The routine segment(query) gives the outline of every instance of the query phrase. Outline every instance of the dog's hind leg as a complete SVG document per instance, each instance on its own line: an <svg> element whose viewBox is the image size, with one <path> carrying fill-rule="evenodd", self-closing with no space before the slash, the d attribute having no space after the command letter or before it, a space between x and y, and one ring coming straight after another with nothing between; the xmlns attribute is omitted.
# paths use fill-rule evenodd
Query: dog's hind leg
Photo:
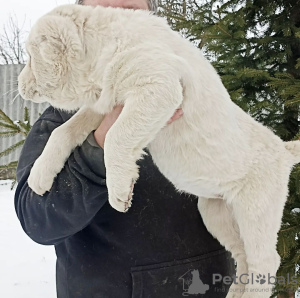
<svg viewBox="0 0 300 298"><path fill-rule="evenodd" d="M211 234L230 252L237 263L236 277L235 282L231 284L230 290L226 298L240 298L243 294L246 280L244 280L248 272L244 247L244 244L241 238L238 226L233 216L231 206L227 204L225 200L221 199L213 199L199 198L198 203L198 208L206 227Z"/></svg>
<svg viewBox="0 0 300 298"><path fill-rule="evenodd" d="M280 165L273 174L264 175L265 179L261 179L259 175L252 176L252 180L245 181L243 188L239 191L237 196L233 198L232 203L233 212L239 227L241 237L245 245L245 250L247 258L249 281L245 288L245 292L241 298L266 298L270 297L273 286L271 276L275 277L280 263L280 258L276 250L277 238L277 234L280 228L283 209L287 193L287 186L288 178L285 174L281 176Z"/></svg>

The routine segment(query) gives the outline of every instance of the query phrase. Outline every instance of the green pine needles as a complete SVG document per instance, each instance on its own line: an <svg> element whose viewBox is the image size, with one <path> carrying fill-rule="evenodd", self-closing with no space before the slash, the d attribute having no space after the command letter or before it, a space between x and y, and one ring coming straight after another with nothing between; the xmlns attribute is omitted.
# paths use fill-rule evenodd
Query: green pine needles
<svg viewBox="0 0 300 298"><path fill-rule="evenodd" d="M24 109L24 114L23 121L14 121L5 113L0 108L0 138L8 138L14 136L21 136L21 140L12 145L0 152L0 158L9 155L17 149L22 147L29 132L31 128L30 120L29 115L29 111L26 106ZM8 164L4 165L0 165L0 173L8 172L13 174L9 174L10 178L14 178L13 186L15 184L16 180L15 174L18 161L13 161Z"/></svg>
<svg viewBox="0 0 300 298"><path fill-rule="evenodd" d="M217 1L207 0L186 0L180 1L160 0L162 5L161 14L166 15L167 19L173 28L180 31L198 47L202 49L206 57L212 62L222 79L234 102L258 121L271 129L283 140L287 141L299 139L300 70L300 0L221 0ZM278 250L282 259L282 264L277 274L278 282L273 297L295 297L295 292L300 286L299 268L300 264L300 165L296 165L291 175L289 186L290 193L285 207L283 219L278 241ZM297 283L293 284L289 283L287 277L296 277ZM281 277L286 277L284 282Z"/></svg>

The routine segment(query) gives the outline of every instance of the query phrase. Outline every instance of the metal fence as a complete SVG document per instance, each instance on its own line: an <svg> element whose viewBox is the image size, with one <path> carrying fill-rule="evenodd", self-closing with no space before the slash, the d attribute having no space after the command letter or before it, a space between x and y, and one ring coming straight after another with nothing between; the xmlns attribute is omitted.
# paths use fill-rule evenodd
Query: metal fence
<svg viewBox="0 0 300 298"><path fill-rule="evenodd" d="M0 108L14 121L23 120L24 114L24 109L26 106L29 110L30 120L32 125L36 121L41 113L48 107L48 103L36 104L30 101L25 101L22 97L18 95L17 80L18 76L22 69L23 69L24 65L18 65L11 64L7 65L0 65ZM0 138L0 152L11 146L21 140L23 136L13 136L15 137L4 138ZM21 149L21 147L8 156L0 157L0 165L5 165L12 161L18 160Z"/></svg>

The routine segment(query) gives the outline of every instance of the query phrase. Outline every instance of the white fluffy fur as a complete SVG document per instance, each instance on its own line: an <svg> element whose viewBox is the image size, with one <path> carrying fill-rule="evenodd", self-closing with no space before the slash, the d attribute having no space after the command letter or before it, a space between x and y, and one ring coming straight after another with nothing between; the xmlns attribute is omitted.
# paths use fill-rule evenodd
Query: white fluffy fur
<svg viewBox="0 0 300 298"><path fill-rule="evenodd" d="M19 77L19 91L24 98L38 102L46 100L56 107L68 110L79 110L74 117L53 132L45 149L32 168L28 182L30 187L40 196L50 189L54 178L59 173L72 150L84 141L88 134L99 125L104 115L112 110L115 105L123 104L124 108L120 116L107 134L105 144L105 161L110 205L116 209L124 212L132 182L138 179L138 168L135 162L142 157L144 147L148 146L154 160L160 170L179 190L199 196L198 207L207 228L232 254L238 265L236 274L276 274L280 261L276 248L277 236L288 191L287 185L292 166L300 160L300 142L283 142L267 128L258 123L232 102L217 73L197 49L169 28L165 21L144 11L135 11L109 8L69 5L60 7L40 19L31 31L27 44L30 59ZM269 297L270 292L252 292L254 288L267 291L271 285L247 284L232 284L228 298L238 298ZM185 116L169 125L165 125L176 109L181 106Z"/></svg>

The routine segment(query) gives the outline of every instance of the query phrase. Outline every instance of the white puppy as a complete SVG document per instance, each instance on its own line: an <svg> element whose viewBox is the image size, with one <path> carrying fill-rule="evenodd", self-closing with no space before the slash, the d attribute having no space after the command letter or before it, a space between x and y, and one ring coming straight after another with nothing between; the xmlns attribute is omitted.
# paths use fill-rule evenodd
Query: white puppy
<svg viewBox="0 0 300 298"><path fill-rule="evenodd" d="M153 16L149 12L109 8L69 5L59 7L40 19L32 29L26 45L30 59L19 77L19 91L24 98L38 102L47 101L56 107L67 110L79 110L71 119L53 132L43 152L33 166L28 182L30 187L38 194L42 195L50 189L56 175L60 172L72 150L83 142L91 131L98 127L104 114L109 113L117 103L124 105L123 111L106 136L104 152L110 205L119 211L125 212L131 187L138 178L138 169L136 162L143 155L143 149L147 146L160 171L173 183L178 190L199 196L199 210L208 230L230 251L237 262L237 276L254 273L254 280L258 274L275 275L281 260L276 251L277 236L288 191L287 185L292 166L300 160L300 142L283 142L267 128L257 122L233 103L215 70L196 48L178 34L172 31L163 19ZM271 285L267 284L238 283L232 285L228 298L238 298L269 297ZM185 116L169 125L165 125L176 109L181 106Z"/></svg>

